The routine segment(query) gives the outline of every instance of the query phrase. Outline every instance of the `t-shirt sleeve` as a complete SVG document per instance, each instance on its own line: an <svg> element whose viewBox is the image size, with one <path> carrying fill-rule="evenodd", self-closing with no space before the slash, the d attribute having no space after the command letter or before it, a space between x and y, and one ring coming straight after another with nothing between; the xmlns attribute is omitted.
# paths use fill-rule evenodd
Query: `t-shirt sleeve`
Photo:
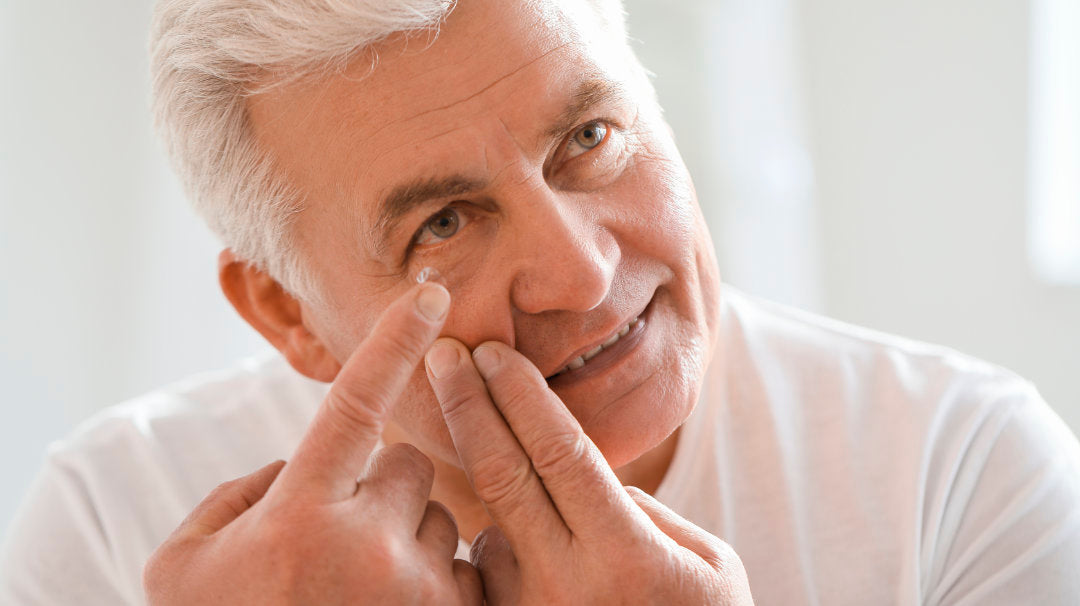
<svg viewBox="0 0 1080 606"><path fill-rule="evenodd" d="M1080 446L1071 431L1049 407L1031 384L1018 380L976 415L940 465L938 473L931 476L937 484L928 488L928 494L941 496L924 510L924 604L937 606L1037 604L1047 606L1080 604Z"/></svg>
<svg viewBox="0 0 1080 606"><path fill-rule="evenodd" d="M0 603L22 606L97 605L131 605L144 603L142 595L130 595L131 588L124 589L109 543L86 486L75 471L51 454L11 525L0 554Z"/></svg>

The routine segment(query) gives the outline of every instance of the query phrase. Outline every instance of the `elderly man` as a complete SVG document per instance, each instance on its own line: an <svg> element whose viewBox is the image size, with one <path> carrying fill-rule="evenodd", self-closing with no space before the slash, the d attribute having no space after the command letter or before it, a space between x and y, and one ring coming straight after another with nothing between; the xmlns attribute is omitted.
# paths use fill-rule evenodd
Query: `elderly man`
<svg viewBox="0 0 1080 606"><path fill-rule="evenodd" d="M1029 383L1008 372L948 350L867 331L754 299L722 284L694 192L643 70L627 45L619 0L334 0L160 0L153 41L156 108L171 152L198 208L227 244L219 263L221 288L238 312L281 353L222 373L197 378L106 412L55 448L7 545L0 599L16 604L350 604L358 603L535 604L1075 604L1080 591L1080 447Z"/></svg>

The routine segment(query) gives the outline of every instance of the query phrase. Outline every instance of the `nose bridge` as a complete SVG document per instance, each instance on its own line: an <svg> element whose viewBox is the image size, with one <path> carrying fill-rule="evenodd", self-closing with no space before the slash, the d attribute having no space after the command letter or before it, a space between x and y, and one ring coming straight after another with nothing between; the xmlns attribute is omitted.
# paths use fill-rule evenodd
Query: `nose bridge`
<svg viewBox="0 0 1080 606"><path fill-rule="evenodd" d="M546 183L524 183L513 206L516 217L512 231L516 260L511 290L513 305L521 311L534 314L552 310L587 311L600 305L608 295L620 253L611 236L581 202L551 190Z"/></svg>

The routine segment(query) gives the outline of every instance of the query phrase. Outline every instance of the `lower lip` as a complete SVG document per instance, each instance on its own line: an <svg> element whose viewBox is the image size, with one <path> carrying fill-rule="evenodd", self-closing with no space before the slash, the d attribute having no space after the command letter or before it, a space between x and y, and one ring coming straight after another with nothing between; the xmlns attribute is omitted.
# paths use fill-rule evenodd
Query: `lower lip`
<svg viewBox="0 0 1080 606"><path fill-rule="evenodd" d="M642 341L648 322L648 317L652 309L652 301L646 308L631 327L629 332L610 347L604 349L580 368L564 372L550 379L548 383L551 388L566 387L603 373L611 367L617 364L636 349Z"/></svg>

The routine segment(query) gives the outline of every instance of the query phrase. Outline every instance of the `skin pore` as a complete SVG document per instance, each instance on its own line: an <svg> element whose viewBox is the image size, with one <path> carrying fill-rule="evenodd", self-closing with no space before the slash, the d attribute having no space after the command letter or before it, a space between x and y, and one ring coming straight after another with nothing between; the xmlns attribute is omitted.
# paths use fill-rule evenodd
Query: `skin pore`
<svg viewBox="0 0 1080 606"><path fill-rule="evenodd" d="M644 74L617 31L583 1L546 4L462 0L433 41L395 35L354 60L343 72L275 87L248 100L249 120L258 142L307 202L294 224L297 246L323 290L319 304L294 299L262 273L223 253L220 280L231 302L302 374L330 382L388 304L415 283L412 276L425 267L437 268L453 298L443 333L472 348L489 339L509 344L534 363L625 483L655 491L671 461L679 426L693 409L718 331L719 274L694 190ZM419 366L393 413L383 441L412 443L434 461L436 472L431 498L449 506L466 540L491 522L468 485L423 368ZM603 343L612 343L579 369L558 373Z"/></svg>

